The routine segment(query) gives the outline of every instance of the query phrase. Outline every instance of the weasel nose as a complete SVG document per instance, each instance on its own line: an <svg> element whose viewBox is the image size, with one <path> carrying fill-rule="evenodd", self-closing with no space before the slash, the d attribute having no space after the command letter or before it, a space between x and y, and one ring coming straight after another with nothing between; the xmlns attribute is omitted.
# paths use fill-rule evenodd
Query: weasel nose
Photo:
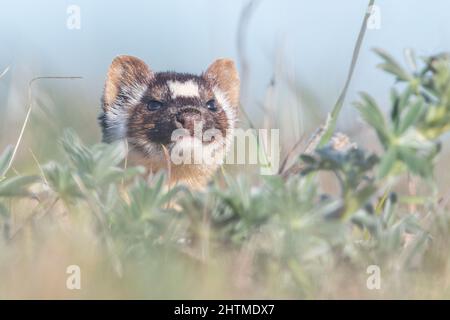
<svg viewBox="0 0 450 320"><path fill-rule="evenodd" d="M194 130L196 125L201 126L202 116L200 111L195 109L187 109L189 110L184 110L177 114L176 119L182 126L184 128L188 130L193 137L194 134Z"/></svg>

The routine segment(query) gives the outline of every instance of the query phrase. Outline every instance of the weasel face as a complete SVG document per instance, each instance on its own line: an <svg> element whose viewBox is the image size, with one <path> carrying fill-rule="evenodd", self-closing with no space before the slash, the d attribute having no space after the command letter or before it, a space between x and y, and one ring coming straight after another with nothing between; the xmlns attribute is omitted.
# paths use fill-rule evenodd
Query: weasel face
<svg viewBox="0 0 450 320"><path fill-rule="evenodd" d="M217 60L200 76L188 74L168 72L153 73L143 61L129 56L118 56L112 63L109 69L103 97L103 112L100 117L103 133L103 139L106 143L121 139L127 139L129 146L142 157L146 165L153 171L163 167L167 160L164 149L171 151L180 146L194 149L201 146L203 151L217 153L222 159L230 145L233 134L239 97L239 78L233 62L225 59ZM195 169L197 175L199 168Z"/></svg>
<svg viewBox="0 0 450 320"><path fill-rule="evenodd" d="M234 113L227 101L221 101L215 96L212 85L201 77L183 74L167 73L157 73L146 89L138 103L134 106L129 115L127 134L131 143L144 151L151 149L160 149L162 144L170 149L176 142L176 133L179 132L181 136L184 130L186 136L199 139L205 144L221 141L219 137L226 137L227 131L234 123ZM205 139L206 134L217 129L219 138ZM230 112L226 113L227 107Z"/></svg>

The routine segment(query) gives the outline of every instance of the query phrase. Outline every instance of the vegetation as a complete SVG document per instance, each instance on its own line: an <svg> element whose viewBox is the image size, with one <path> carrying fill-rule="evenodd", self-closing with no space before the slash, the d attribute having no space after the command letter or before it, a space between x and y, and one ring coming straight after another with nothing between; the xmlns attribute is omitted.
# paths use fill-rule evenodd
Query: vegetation
<svg viewBox="0 0 450 320"><path fill-rule="evenodd" d="M447 207L448 194L437 186L434 169L441 150L440 138L450 130L450 56L440 55L417 61L413 55L409 55L410 71L405 69L384 51L375 50L382 60L381 68L395 77L388 114L384 114L373 97L364 92L355 105L364 121L376 134L381 150L378 154L366 152L364 147L349 143L339 148L334 141L298 156L297 164L302 169L275 176L262 176L241 172L233 175L224 167L205 191L194 192L181 186L166 189L163 174L144 178L142 168L124 166L126 151L121 144L85 146L73 130L66 130L60 144L67 160L39 165L39 175L20 175L9 169L14 153L11 147L6 148L0 158L0 297L163 298L415 298L448 297L450 232L450 214ZM66 289L66 266L80 265L82 273L82 291ZM382 277L380 290L368 290L366 269L371 265L379 265ZM326 193L321 176L330 172L338 184L338 191ZM415 190L420 186L420 196Z"/></svg>

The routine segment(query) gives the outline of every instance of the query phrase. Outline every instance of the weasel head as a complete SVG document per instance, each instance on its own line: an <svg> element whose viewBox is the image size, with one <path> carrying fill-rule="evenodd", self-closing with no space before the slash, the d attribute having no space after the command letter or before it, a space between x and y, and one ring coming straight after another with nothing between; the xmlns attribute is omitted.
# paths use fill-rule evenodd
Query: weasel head
<svg viewBox="0 0 450 320"><path fill-rule="evenodd" d="M193 179L192 175L210 174L223 159L231 144L237 114L239 99L239 77L233 61L224 58L214 61L202 75L170 72L154 72L139 58L128 56L117 56L109 67L102 100L102 113L99 118L102 128L104 141L127 140L130 149L137 158L153 172L168 166L168 154L171 160L177 159L171 165L176 179L186 180ZM213 162L209 163L205 159L205 155Z"/></svg>

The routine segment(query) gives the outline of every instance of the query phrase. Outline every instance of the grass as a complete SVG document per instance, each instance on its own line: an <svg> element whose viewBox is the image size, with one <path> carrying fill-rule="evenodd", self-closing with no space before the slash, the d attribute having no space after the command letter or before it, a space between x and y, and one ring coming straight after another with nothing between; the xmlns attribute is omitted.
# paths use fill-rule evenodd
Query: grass
<svg viewBox="0 0 450 320"><path fill-rule="evenodd" d="M95 116L91 111L72 113L84 103L77 97L61 96L56 110L31 95L30 83L27 113L18 134L1 139L18 142L0 152L0 298L186 298L287 298L298 299L335 298L449 298L450 224L448 179L445 175L447 156L442 142L450 128L450 59L446 53L417 60L412 51L407 54L408 69L382 50L374 50L381 60L379 68L394 76L389 107L381 108L375 98L364 92L354 104L365 124L359 135L373 134L355 147L356 137L335 132L335 124L340 113L362 41L368 14L366 14L355 48L345 86L327 121L308 139L280 141L285 150L280 173L274 176L261 176L254 167L222 167L205 190L196 192L180 186L168 190L164 186L165 174L142 177L142 168L128 166L126 157L127 149L121 144L97 144L87 123L94 123ZM245 53L245 36L249 20L259 1L249 1L240 18L238 37L238 48L244 81L249 70ZM78 265L81 271L81 290L70 290L66 287L67 267ZM369 290L370 267L376 265L381 271L381 288ZM272 116L268 107L264 119L264 127L286 128L286 124L270 122ZM244 111L248 127L256 126ZM287 83L297 91L297 83ZM0 81L9 70L0 73ZM72 100L72 108L65 104Z"/></svg>
<svg viewBox="0 0 450 320"><path fill-rule="evenodd" d="M64 158L42 163L32 150L21 161L35 168L31 174L20 174L13 170L14 147L7 147L0 157L0 298L378 298L448 298L450 227L447 190L440 188L435 175L435 165L446 161L441 151L441 138L449 131L450 103L450 61L447 55L432 56L415 63L421 67L409 72L384 51L376 50L382 61L380 68L394 75L396 81L391 92L391 105L386 113L382 112L374 98L363 92L355 105L368 126L364 130L374 131L381 151L376 154L366 151L368 146L360 145L356 148L344 135L336 135L325 146L309 143L303 153L288 152L295 165L276 176L261 176L249 170L220 170L205 191L194 192L181 186L166 190L164 173L144 179L142 168L125 166L126 150L122 144L85 144L74 130L66 130L58 143ZM81 269L81 290L68 290L66 268L77 264ZM366 284L368 278L367 267L377 265L381 271L381 289L369 290Z"/></svg>

